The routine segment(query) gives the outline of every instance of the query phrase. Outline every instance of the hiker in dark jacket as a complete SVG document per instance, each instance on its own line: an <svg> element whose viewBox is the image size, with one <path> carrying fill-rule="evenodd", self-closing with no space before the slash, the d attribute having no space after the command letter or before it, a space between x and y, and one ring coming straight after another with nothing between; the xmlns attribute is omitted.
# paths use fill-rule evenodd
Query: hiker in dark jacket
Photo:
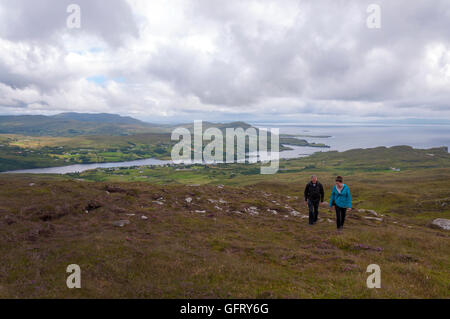
<svg viewBox="0 0 450 319"><path fill-rule="evenodd" d="M316 223L318 218L318 212L320 202L324 202L324 192L322 184L317 180L317 176L313 175L310 182L306 185L304 193L305 203L307 203L309 210L309 224L312 225Z"/></svg>

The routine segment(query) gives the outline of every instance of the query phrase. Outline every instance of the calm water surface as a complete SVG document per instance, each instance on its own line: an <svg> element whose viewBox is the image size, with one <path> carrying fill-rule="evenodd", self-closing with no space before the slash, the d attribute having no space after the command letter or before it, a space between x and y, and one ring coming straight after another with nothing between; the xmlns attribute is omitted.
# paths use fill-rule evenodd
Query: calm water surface
<svg viewBox="0 0 450 319"><path fill-rule="evenodd" d="M445 146L450 147L450 125L411 125L399 126L379 125L375 126L351 125L343 126L333 125L281 125L256 125L254 126L267 128L278 127L281 134L290 134L295 135L310 142L323 143L330 146L330 148L320 148L291 146L292 150L280 152L280 158L292 158L308 156L316 152L333 150L338 151L344 151L357 148L369 148L383 146L409 145L415 148L428 148ZM170 160L146 159L124 162L81 164L59 167L32 169L12 171L7 173L59 174L75 173L98 168L127 167L150 165L158 165L171 164ZM331 136L326 138L322 137L310 137L313 136Z"/></svg>

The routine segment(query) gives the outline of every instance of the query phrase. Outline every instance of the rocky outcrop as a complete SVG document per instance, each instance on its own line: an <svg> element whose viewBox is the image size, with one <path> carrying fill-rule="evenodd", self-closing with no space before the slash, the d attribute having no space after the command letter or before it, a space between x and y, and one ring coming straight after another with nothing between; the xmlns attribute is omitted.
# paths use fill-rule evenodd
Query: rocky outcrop
<svg viewBox="0 0 450 319"><path fill-rule="evenodd" d="M434 220L433 220L431 224L435 227L446 230L450 230L450 220L448 219L439 218Z"/></svg>

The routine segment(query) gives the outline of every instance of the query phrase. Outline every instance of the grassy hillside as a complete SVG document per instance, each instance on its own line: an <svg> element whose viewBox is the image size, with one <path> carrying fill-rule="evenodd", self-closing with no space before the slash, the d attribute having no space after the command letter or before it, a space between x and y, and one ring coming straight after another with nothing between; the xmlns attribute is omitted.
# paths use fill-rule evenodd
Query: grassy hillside
<svg viewBox="0 0 450 319"><path fill-rule="evenodd" d="M71 175L73 177L93 181L135 182L140 181L163 184L173 183L178 184L220 184L239 187L253 185L274 192L292 195L300 193L304 184L312 174L318 175L329 195L336 175L345 175L345 180L353 189L354 201L384 212L412 214L417 211L424 211L434 216L443 213L442 209L450 206L450 154L444 149L419 150L404 146L388 148L382 147L372 149L317 153L308 157L281 161L278 175L260 175L260 164L255 165L241 164L195 165L183 167L145 167L110 169L99 169ZM395 172L393 168L401 170Z"/></svg>
<svg viewBox="0 0 450 319"><path fill-rule="evenodd" d="M442 149L420 150L404 147L395 147L342 152L319 153L311 157L280 162L282 169L277 175L259 175L259 166L239 165L173 167L97 170L69 176L0 175L0 255L0 297L42 297L79 298L83 297L194 298L447 298L450 285L450 235L447 231L431 228L433 218L450 218L450 156ZM342 173L351 189L355 209L349 214L343 233L336 232L334 214L322 206L317 226L307 226L307 211L302 198L302 191L311 174L317 174L324 185L328 201L334 176ZM82 290L68 290L65 285L67 264L78 263L82 270ZM367 266L374 263L380 265L382 273L382 289L366 289ZM114 226L121 219L130 223L122 227ZM376 216L366 210L376 210ZM395 172L391 167L402 169Z"/></svg>
<svg viewBox="0 0 450 319"><path fill-rule="evenodd" d="M0 266L0 298L26 297L73 298L130 298L358 298L447 298L450 281L450 235L445 231L429 228L425 222L420 223L405 217L383 215L381 222L365 218L372 215L355 211L349 214L344 232L336 233L333 214L322 208L318 225L307 227L306 208L297 197L263 190L257 186L242 188L216 185L196 186L157 186L146 183L99 183L50 180L39 177L2 177L0 185L1 218L0 233L2 262ZM82 270L82 289L68 290L65 285L67 264L79 264ZM366 266L374 263L380 265L382 272L382 289L366 289ZM130 221L123 228L113 224L121 220ZM26 203L18 198L27 198ZM277 189L285 187L278 184Z"/></svg>

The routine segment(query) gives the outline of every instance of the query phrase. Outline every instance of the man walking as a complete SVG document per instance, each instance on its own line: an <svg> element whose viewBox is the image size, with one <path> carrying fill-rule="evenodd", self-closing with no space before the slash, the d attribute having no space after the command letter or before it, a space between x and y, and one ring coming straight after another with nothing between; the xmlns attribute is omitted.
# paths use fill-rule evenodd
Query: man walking
<svg viewBox="0 0 450 319"><path fill-rule="evenodd" d="M318 218L318 211L320 202L324 202L324 192L322 184L318 181L316 176L313 175L310 182L306 185L304 193L305 203L307 203L309 210L309 224L312 225L316 223Z"/></svg>

